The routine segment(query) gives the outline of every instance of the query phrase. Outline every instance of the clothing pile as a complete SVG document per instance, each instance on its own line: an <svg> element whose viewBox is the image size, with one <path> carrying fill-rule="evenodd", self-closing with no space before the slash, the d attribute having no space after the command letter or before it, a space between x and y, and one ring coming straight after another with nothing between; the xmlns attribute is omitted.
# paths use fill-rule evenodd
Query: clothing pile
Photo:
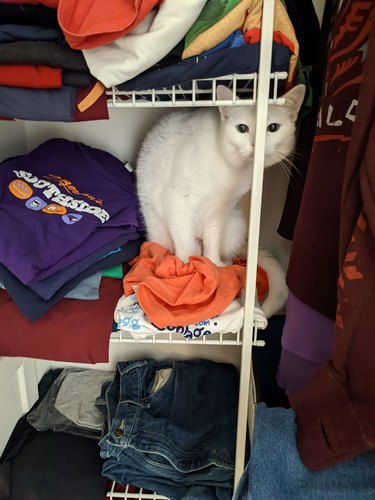
<svg viewBox="0 0 375 500"><path fill-rule="evenodd" d="M18 421L0 459L0 498L4 500L27 499L31 498L64 500L76 498L82 500L104 500L108 481L101 473L103 462L99 455L98 440L102 432L104 420L95 406L95 399L100 393L102 383L113 376L113 372L90 370L59 369L51 370L44 375L38 386L39 398L30 411Z"/></svg>
<svg viewBox="0 0 375 500"><path fill-rule="evenodd" d="M102 474L122 484L128 484L154 491L171 499L196 498L230 500L233 485L238 393L238 373L233 365L202 360L157 362L151 359L118 363L113 381L103 385L100 398L97 403L108 421L108 433L100 440L101 456L105 459Z"/></svg>
<svg viewBox="0 0 375 500"><path fill-rule="evenodd" d="M172 0L145 0L134 2L129 0L109 4L101 0L90 1L84 0L3 0L0 4L0 117L36 120L63 121L67 122L108 118L105 89L115 85L124 90L160 89L176 85L185 90L191 89L191 80L254 72L258 71L261 12L261 4L254 0L182 0L177 3ZM288 85L301 82L301 72L298 63L299 48L292 23L281 0L276 0L275 27L272 55L272 71L288 71ZM198 82L199 87L206 88L209 82ZM248 82L239 82L238 87L248 87Z"/></svg>
<svg viewBox="0 0 375 500"><path fill-rule="evenodd" d="M94 500L104 498L109 479L117 482L115 491L121 491L121 485L130 485L129 493L141 488L164 495L173 500L183 498L203 498L207 500L230 500L233 488L238 394L238 373L233 365L203 360L157 362L151 358L117 363L115 372L78 368L68 368L46 372L39 385L39 399L30 411L17 424L0 459L0 499L5 500L39 498Z"/></svg>
<svg viewBox="0 0 375 500"><path fill-rule="evenodd" d="M114 318L118 329L129 333L136 339L144 338L163 332L174 332L182 334L187 340L215 333L236 332L242 328L244 313L242 292L246 281L246 267L240 264L218 267L207 258L202 256L191 256L186 264L164 247L156 243L147 242L142 244L139 256L131 262L133 268L123 277L124 294L117 303ZM264 299L268 291L268 277L264 270L258 267L257 286L259 302ZM254 318L260 330L267 326L267 320L256 299Z"/></svg>
<svg viewBox="0 0 375 500"><path fill-rule="evenodd" d="M78 106L92 91L96 80L91 74L81 51L70 49L58 24L56 11L57 1L49 0L40 2L28 1L16 3L9 0L5 2L0 2L0 117L36 120L61 121L66 122L103 119L108 119L108 110L104 94L81 111ZM28 5L31 3L40 5Z"/></svg>
<svg viewBox="0 0 375 500"><path fill-rule="evenodd" d="M6 160L0 166L0 281L7 291L0 291L0 351L2 355L25 356L73 361L95 362L108 360L108 341L115 304L121 294L122 265L138 255L140 244L138 201L133 176L119 160L107 152L63 139L50 139L28 154ZM98 357L95 354L94 343L99 343ZM74 344L68 342L69 335Z"/></svg>
<svg viewBox="0 0 375 500"><path fill-rule="evenodd" d="M155 59L146 71L134 73L127 63L126 46L117 43L91 51L83 51L91 72L106 85L118 85L121 90L140 90L168 88L175 84L182 90L190 91L192 87L191 80L196 79L213 78L230 74L240 74L257 72L259 64L259 52L261 9L261 3L253 0L233 0L226 2L218 0L207 0L199 16L181 41L168 53L162 58ZM280 0L276 0L274 40L272 50L272 71L288 71L288 83L301 83L299 74L296 70L298 57L298 44L293 27L286 10ZM159 43L170 39L173 27L164 21L176 7L174 0L165 0L147 33L135 38L133 43L134 47L151 41L151 37ZM198 81L196 86L200 89L211 89L210 82ZM245 92L244 88L248 87L248 82L238 80L237 87ZM184 2L189 10L192 2ZM175 97L183 99L184 93ZM222 80L222 84L230 83L226 80Z"/></svg>

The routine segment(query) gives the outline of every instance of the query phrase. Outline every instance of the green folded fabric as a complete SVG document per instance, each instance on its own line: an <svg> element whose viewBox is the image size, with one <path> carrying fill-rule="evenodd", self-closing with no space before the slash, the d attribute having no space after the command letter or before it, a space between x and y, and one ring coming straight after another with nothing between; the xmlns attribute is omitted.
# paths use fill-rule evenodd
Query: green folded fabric
<svg viewBox="0 0 375 500"><path fill-rule="evenodd" d="M123 278L123 274L122 265L120 264L102 271L102 276L105 277L110 277L114 278L121 279Z"/></svg>
<svg viewBox="0 0 375 500"><path fill-rule="evenodd" d="M208 0L200 15L188 32L185 37L185 44L184 48L186 49L197 36L215 24L228 14L234 7L243 0Z"/></svg>

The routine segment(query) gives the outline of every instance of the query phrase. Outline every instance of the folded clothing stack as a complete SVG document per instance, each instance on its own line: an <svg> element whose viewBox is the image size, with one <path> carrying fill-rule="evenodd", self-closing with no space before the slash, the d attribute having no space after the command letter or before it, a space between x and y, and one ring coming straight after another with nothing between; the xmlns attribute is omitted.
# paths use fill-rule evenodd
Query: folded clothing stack
<svg viewBox="0 0 375 500"><path fill-rule="evenodd" d="M4 161L0 166L0 280L22 313L31 321L38 320L74 288L74 298L101 300L98 294L102 271L127 262L137 256L140 246L138 201L133 176L120 161L107 152L63 139L52 139L37 147L31 153ZM110 330L113 310L106 320ZM109 281L122 281L112 278L105 278ZM116 291L120 288L116 282Z"/></svg>
<svg viewBox="0 0 375 500"><path fill-rule="evenodd" d="M8 3L0 2L0 117L39 120L62 121L66 122L108 118L108 112L104 93L87 111L82 112L76 107L91 90L96 81L90 72L81 51L71 49L66 42L58 23L56 10L42 5L28 5L21 3ZM46 2L52 5L57 2Z"/></svg>
<svg viewBox="0 0 375 500"><path fill-rule="evenodd" d="M54 408L43 403L51 393L54 383L61 373L61 369L48 371L43 377L38 386L39 398L29 413L25 415L17 422L0 459L0 496L1 500L30 499L50 499L63 500L67 499L104 500L108 480L101 475L102 460L99 455L98 441L76 432L72 433L67 425L65 431L55 433L53 427L44 426L49 430L39 431L27 421L35 412ZM77 420L77 416L86 420L89 400L85 395L87 382L96 376L96 389L93 390L94 383L90 382L89 398L101 391L99 378L111 378L111 372L88 370L74 371L68 370L64 379L66 383L66 390L74 390L73 398L58 392L59 408L70 417ZM74 405L80 403L86 408L83 414ZM72 377L73 387L67 380L69 373ZM81 429L86 423L78 420ZM94 399L90 406L95 410ZM45 417L49 418L46 410Z"/></svg>
<svg viewBox="0 0 375 500"><path fill-rule="evenodd" d="M173 499L188 498L221 499L230 499L233 486L238 393L238 373L233 365L202 360L157 362L151 359L118 363L113 381L103 385L101 395L97 403L107 418L109 432L99 443L102 458L106 459L102 471L104 475L122 484L131 484L154 491Z"/></svg>

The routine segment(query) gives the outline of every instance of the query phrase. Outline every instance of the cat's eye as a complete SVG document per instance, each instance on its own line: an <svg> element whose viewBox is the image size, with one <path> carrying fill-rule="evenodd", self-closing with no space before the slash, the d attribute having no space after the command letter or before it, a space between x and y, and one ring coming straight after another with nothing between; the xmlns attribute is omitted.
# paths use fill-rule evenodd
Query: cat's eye
<svg viewBox="0 0 375 500"><path fill-rule="evenodd" d="M247 125L243 124L240 124L236 126L237 130L241 133L245 133L249 131L249 127Z"/></svg>
<svg viewBox="0 0 375 500"><path fill-rule="evenodd" d="M271 132L275 132L280 129L280 124L276 123L271 123L269 126L268 124L267 131Z"/></svg>

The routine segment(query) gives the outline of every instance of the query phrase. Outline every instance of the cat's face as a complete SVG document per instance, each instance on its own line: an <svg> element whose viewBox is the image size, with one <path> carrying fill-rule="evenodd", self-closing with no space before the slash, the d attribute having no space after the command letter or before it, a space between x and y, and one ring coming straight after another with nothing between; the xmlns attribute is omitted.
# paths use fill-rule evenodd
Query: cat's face
<svg viewBox="0 0 375 500"><path fill-rule="evenodd" d="M265 167L271 166L287 157L293 151L295 144L295 129L299 110L304 98L305 90L305 85L298 85L283 96L287 102L282 106L270 105L268 109L265 158ZM256 112L255 106L227 107L220 107L221 123L220 137L222 150L226 156L233 159L233 164L240 166L253 160L254 155ZM218 99L232 99L232 92L224 86L218 86L217 93Z"/></svg>

